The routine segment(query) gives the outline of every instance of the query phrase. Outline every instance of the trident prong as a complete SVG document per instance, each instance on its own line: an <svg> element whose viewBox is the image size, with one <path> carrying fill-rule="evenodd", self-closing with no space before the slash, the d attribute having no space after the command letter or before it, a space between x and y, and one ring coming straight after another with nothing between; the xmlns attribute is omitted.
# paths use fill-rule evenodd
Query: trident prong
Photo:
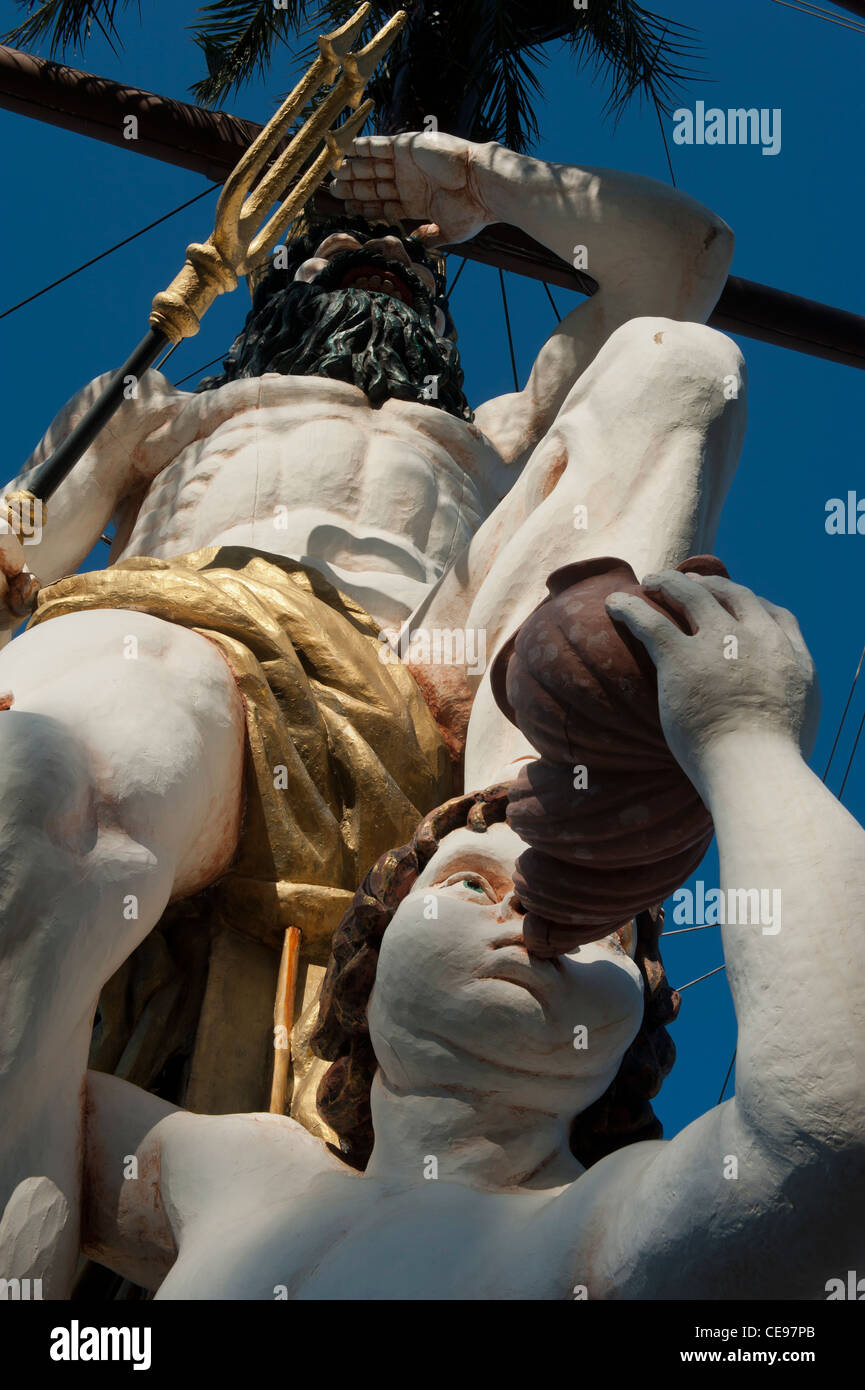
<svg viewBox="0 0 865 1390"><path fill-rule="evenodd" d="M240 275L249 274L261 264L302 209L329 168L338 163L373 108L373 102L362 103L364 84L407 20L405 11L398 11L364 48L351 55L350 46L365 22L370 6L365 2L345 25L318 40L320 55L235 167L225 184L217 206L214 230L207 242L188 246L185 265L167 290L155 296L149 323L176 344L198 332L203 315L219 294L235 289ZM314 91L334 80L341 62L344 75L302 126L255 189L251 185L294 119L300 114ZM256 231L277 197L323 139L325 145L264 227ZM345 106L359 109L335 132L328 127Z"/></svg>
<svg viewBox="0 0 865 1390"><path fill-rule="evenodd" d="M374 101L368 100L361 105L356 112L335 131L328 130L324 135L326 146L263 228L252 239L246 259L251 266L258 266L276 245L317 187L328 168L339 163L374 107Z"/></svg>
<svg viewBox="0 0 865 1390"><path fill-rule="evenodd" d="M343 75L338 84L298 132L273 166L249 195L238 216L238 225L241 232L252 226L257 226L278 195L301 166L322 134L346 105L356 108L360 105L367 80L405 23L405 12L399 11L366 46L355 54L347 54L343 60Z"/></svg>
<svg viewBox="0 0 865 1390"><path fill-rule="evenodd" d="M370 7L369 3L364 3L346 24L329 34L318 38L320 55L282 104L271 120L240 159L225 183L217 206L216 228L224 221L227 227L239 222L243 203L254 181L293 119L301 112L314 91L334 81L341 63L350 50L352 43L366 20Z"/></svg>

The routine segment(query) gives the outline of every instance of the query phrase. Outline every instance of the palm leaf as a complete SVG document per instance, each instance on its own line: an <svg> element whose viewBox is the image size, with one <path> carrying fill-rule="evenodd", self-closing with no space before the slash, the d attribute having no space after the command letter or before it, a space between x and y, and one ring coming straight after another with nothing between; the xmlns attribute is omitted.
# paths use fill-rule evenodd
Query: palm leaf
<svg viewBox="0 0 865 1390"><path fill-rule="evenodd" d="M638 93L648 98L662 111L669 114L683 86L701 72L701 65L691 65L700 52L693 29L649 11L631 0L609 0L605 5L592 0L587 10L578 12L579 25L562 37L577 57L580 64L594 67L596 75L609 84L609 93L604 110L617 121L632 98Z"/></svg>
<svg viewBox="0 0 865 1390"><path fill-rule="evenodd" d="M52 58L71 49L83 51L94 25L100 30L112 48L116 52L114 41L121 42L115 22L116 12L125 10L133 0L45 0L34 10L36 0L17 0L20 9L27 8L30 12L25 20L1 39L3 43L24 48L36 46L49 36L49 53ZM140 0L135 0L141 19Z"/></svg>
<svg viewBox="0 0 865 1390"><path fill-rule="evenodd" d="M528 40L523 25L522 6L498 3L487 10L487 21L481 31L481 49L485 60L474 75L477 91L477 107L473 137L478 140L496 140L518 152L526 150L538 136L536 101L543 94L537 70L548 61L541 43Z"/></svg>
<svg viewBox="0 0 865 1390"><path fill-rule="evenodd" d="M377 105L377 124L387 126L398 74L423 69L428 24L446 25L447 45L435 50L440 68L431 74L429 62L420 87L435 91L434 109L471 115L458 132L476 140L499 140L518 151L528 149L538 135L536 107L542 89L538 75L551 43L560 39L571 49L580 68L589 67L608 88L604 111L617 121L634 96L646 97L668 114L681 87L699 71L692 64L698 49L692 28L653 13L634 0L591 0L585 10L575 10L573 0L409 0L411 23L371 79L367 92ZM343 23L354 11L358 0L288 0L288 9L276 8L271 0L213 0L201 7L191 33L205 60L207 75L192 87L197 102L216 105L256 76L266 76L278 48L292 38L292 77L306 69L317 52L314 37ZM30 48L49 38L51 55L83 47L95 25L111 43L120 40L115 19L133 0L17 0L29 16L3 41ZM360 43L371 37L399 6L399 0L374 0ZM402 101L400 128L405 128L406 110L417 127L426 113Z"/></svg>
<svg viewBox="0 0 865 1390"><path fill-rule="evenodd" d="M308 68L319 52L315 40L319 34L330 31L348 20L358 7L359 0L329 0L323 6L319 0L290 0L287 10L276 10L265 4L240 0L217 0L201 10L198 24L194 30L194 39L205 54L209 75L191 89L197 101L208 106L218 103L256 75L263 76L272 62L277 42L286 43L290 34L298 41L292 47L289 72L289 84ZM400 6L398 2L384 4L373 1L371 11L355 45L360 46L371 38Z"/></svg>
<svg viewBox="0 0 865 1390"><path fill-rule="evenodd" d="M196 23L192 28L193 39L204 54L208 75L191 88L197 101L204 105L213 105L255 77L264 75L271 66L276 45L284 42L293 25L290 13L258 0L215 0L200 11Z"/></svg>

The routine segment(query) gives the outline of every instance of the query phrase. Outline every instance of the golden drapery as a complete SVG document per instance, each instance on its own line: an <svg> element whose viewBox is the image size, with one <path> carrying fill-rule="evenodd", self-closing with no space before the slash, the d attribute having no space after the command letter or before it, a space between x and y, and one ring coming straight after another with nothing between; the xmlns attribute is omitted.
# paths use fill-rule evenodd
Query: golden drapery
<svg viewBox="0 0 865 1390"><path fill-rule="evenodd" d="M422 816L451 793L450 761L441 735L417 685L405 665L380 661L379 627L363 608L303 563L237 546L211 547L174 559L131 558L103 570L70 576L42 590L31 626L76 612L105 608L141 611L199 632L224 653L244 702L248 738L245 811L240 843L229 873L192 903L173 905L160 925L163 941L145 940L104 992L91 1063L142 1084L172 1089L171 1077L183 1074L182 1095L167 1097L198 1110L266 1109L271 1057L273 997L258 1018L272 970L274 988L280 948L288 925L302 929L304 970L292 1047L295 1074L291 1113L320 1134L312 1100L319 1069L306 1047L331 935L363 876L381 852L407 841ZM177 971L201 975L203 957L187 937L208 931L205 977L178 988ZM164 1038L162 1046L148 1033L147 1010ZM188 1017L196 999L201 1000L197 1020ZM191 1049L185 1069L176 1054Z"/></svg>

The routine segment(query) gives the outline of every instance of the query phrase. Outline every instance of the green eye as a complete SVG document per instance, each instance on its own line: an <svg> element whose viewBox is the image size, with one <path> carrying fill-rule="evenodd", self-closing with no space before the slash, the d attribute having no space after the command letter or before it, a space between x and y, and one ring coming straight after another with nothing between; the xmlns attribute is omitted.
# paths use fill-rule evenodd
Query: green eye
<svg viewBox="0 0 865 1390"><path fill-rule="evenodd" d="M482 885L479 884L468 879L463 879L462 885L477 892L485 895L485 891Z"/></svg>

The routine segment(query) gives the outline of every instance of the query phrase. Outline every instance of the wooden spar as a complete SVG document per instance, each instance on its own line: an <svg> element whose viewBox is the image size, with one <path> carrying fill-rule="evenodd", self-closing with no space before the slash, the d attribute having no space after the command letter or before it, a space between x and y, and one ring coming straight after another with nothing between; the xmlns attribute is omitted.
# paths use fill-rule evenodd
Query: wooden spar
<svg viewBox="0 0 865 1390"><path fill-rule="evenodd" d="M0 45L0 107L194 171L214 181L223 181L261 129L256 123L164 97ZM851 312L731 275L709 322L718 329L855 367L865 367L865 318ZM457 248L461 256L565 288L591 293L593 283L518 228L497 224ZM124 139L124 119L131 114L138 117L138 140ZM321 192L316 202L343 210L336 200ZM856 13L865 13L865 2L843 6Z"/></svg>
<svg viewBox="0 0 865 1390"><path fill-rule="evenodd" d="M289 927L285 932L274 1005L274 1060L269 1113L285 1115L291 1056L290 1051L290 1037L294 1019L294 1012L302 936L299 927Z"/></svg>

